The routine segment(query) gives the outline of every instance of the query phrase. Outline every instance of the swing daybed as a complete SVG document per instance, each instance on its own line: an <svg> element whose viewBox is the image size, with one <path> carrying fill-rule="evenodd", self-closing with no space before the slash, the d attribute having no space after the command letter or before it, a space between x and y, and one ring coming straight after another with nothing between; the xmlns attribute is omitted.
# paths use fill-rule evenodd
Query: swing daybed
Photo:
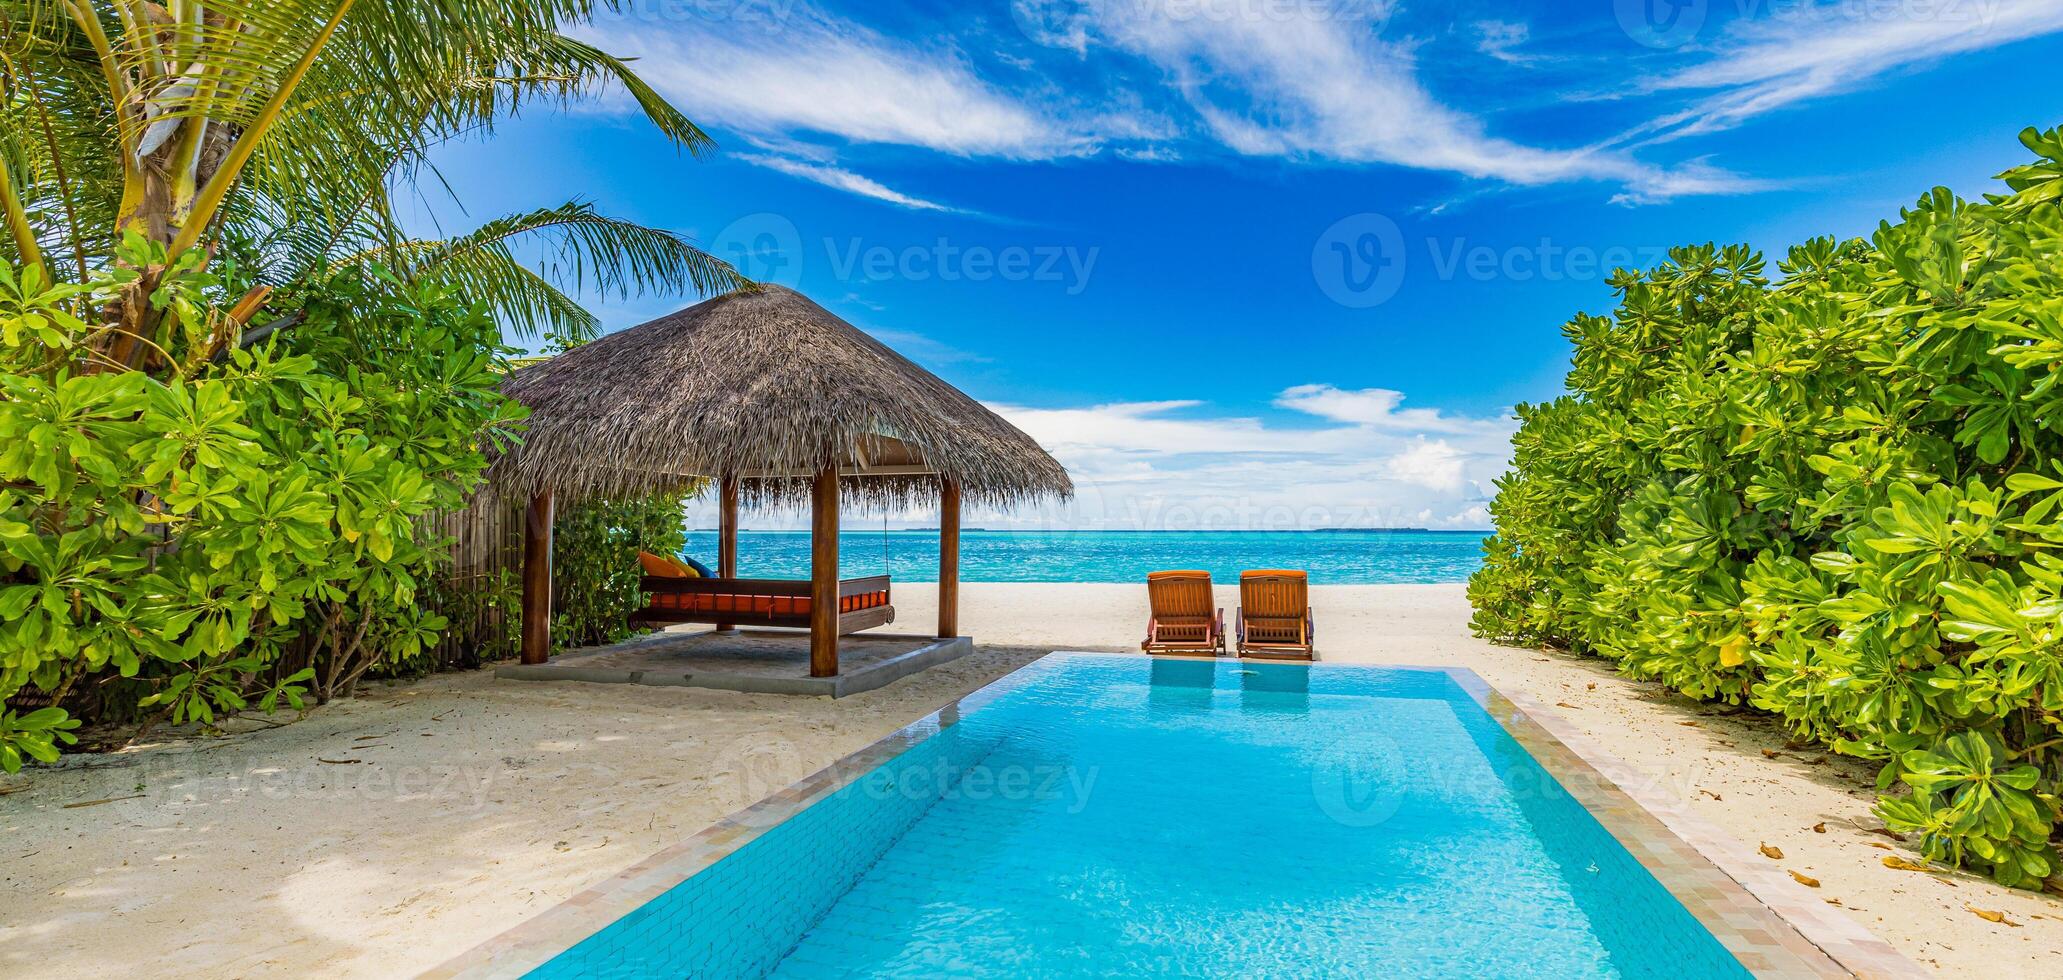
<svg viewBox="0 0 2063 980"><path fill-rule="evenodd" d="M723 625L810 628L813 605L811 580L791 580L681 577L645 575L641 587L648 596L648 605L629 616L634 623L705 623ZM836 630L842 636L895 621L888 575L843 580L838 583Z"/></svg>

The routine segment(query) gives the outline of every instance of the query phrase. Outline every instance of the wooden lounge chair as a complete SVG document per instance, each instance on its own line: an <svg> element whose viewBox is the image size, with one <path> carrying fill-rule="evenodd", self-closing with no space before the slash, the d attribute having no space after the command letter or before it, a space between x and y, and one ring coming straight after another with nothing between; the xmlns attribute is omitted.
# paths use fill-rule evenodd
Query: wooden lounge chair
<svg viewBox="0 0 2063 980"><path fill-rule="evenodd" d="M1313 660L1314 625L1308 601L1308 575L1302 571L1274 570L1248 570L1241 575L1241 603L1237 611L1238 653L1247 657Z"/></svg>
<svg viewBox="0 0 2063 980"><path fill-rule="evenodd" d="M812 583L806 580L728 579L678 574L662 565L668 559L640 557L645 573L640 586L647 595L647 605L629 615L633 623L706 623L726 625L809 628L812 608ZM889 575L844 580L839 583L838 633L842 635L894 622Z"/></svg>
<svg viewBox="0 0 2063 980"><path fill-rule="evenodd" d="M1206 571L1156 571L1147 577L1151 613L1148 634L1141 648L1148 653L1199 653L1222 656L1226 650L1225 621L1222 608L1215 607L1210 576Z"/></svg>

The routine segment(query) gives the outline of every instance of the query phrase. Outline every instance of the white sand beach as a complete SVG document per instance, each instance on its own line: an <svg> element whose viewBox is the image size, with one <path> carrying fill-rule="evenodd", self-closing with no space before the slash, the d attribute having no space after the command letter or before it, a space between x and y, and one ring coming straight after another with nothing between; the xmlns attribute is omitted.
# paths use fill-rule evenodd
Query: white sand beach
<svg viewBox="0 0 2063 980"><path fill-rule="evenodd" d="M1110 585L967 585L961 623L979 644L973 656L843 701L617 685L499 681L482 671L372 688L283 727L249 726L231 737L167 739L112 755L70 757L60 769L0 778L0 821L7 841L0 895L0 973L9 976L398 976L429 968L1051 649L1135 649L1145 614L1142 588ZM1461 586L1356 586L1313 589L1323 661L1466 666L1508 693L1533 698L1611 753L1655 775L1680 802L1751 849L1767 844L1784 854L1779 867L1820 881L1817 891L1921 965L1949 976L2053 977L2063 959L2063 899L2002 889L1974 876L1891 870L1882 858L1911 851L1871 832L1872 768L1791 747L1769 718L1693 704L1650 685L1621 680L1602 662L1492 645L1470 637ZM931 586L897 585L901 623L925 624L934 616Z"/></svg>

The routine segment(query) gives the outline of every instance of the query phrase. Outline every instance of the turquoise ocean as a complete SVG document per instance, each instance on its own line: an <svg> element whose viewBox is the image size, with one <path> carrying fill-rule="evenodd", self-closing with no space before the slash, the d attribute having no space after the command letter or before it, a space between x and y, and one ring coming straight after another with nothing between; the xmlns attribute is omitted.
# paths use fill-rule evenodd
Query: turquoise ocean
<svg viewBox="0 0 2063 980"><path fill-rule="evenodd" d="M961 545L961 576L966 582L1134 583L1156 569L1207 569L1219 582L1235 582L1242 569L1286 568L1308 570L1315 585L1463 583L1480 565L1482 532L1336 530L1320 531L995 531L963 530ZM888 574L904 582L937 581L937 531L848 529L840 535L842 577ZM746 532L739 534L739 570L741 577L802 578L809 574L810 540L807 532ZM712 529L689 532L686 555L714 567L718 536Z"/></svg>

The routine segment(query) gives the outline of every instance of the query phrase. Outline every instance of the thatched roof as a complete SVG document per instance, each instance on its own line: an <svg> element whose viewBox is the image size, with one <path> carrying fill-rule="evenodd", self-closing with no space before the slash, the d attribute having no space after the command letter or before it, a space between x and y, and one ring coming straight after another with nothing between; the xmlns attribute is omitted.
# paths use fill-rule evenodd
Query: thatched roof
<svg viewBox="0 0 2063 980"><path fill-rule="evenodd" d="M1001 506L1073 493L1066 471L1030 437L976 401L795 291L773 284L712 299L513 372L501 390L532 409L523 443L497 460L490 477L502 492L526 495L549 486L563 500L661 491L681 485L683 476L739 475L755 503L806 500L811 474L836 461L850 491L882 504L934 502L940 475L958 482L967 501Z"/></svg>

